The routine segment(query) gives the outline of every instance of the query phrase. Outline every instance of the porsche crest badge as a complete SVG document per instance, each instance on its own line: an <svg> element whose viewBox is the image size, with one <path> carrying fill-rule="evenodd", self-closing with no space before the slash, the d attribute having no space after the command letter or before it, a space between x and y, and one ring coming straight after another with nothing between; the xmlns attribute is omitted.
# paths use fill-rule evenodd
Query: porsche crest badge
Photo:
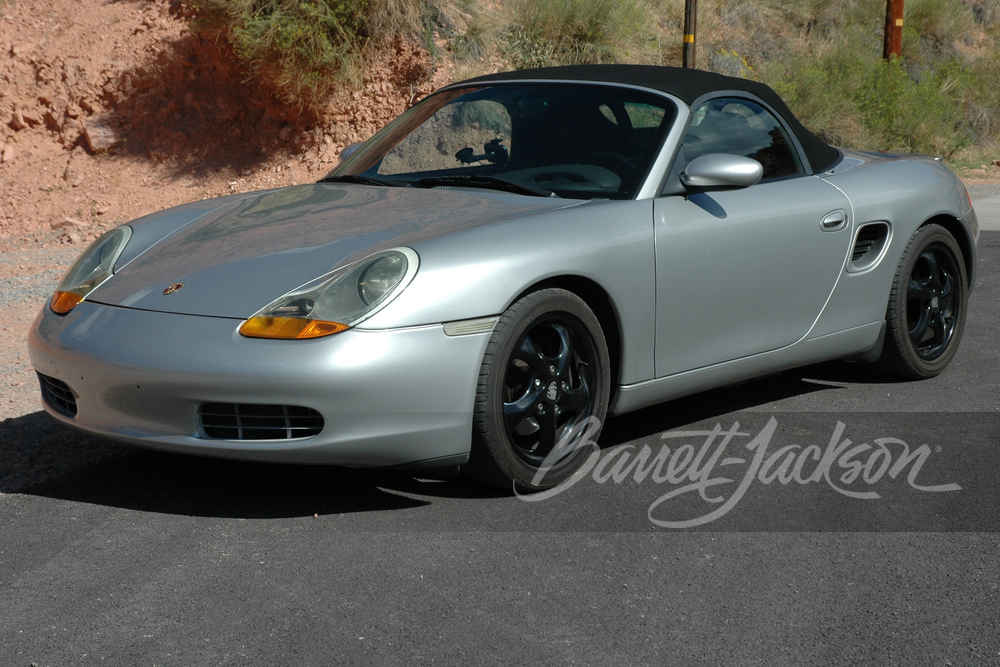
<svg viewBox="0 0 1000 667"><path fill-rule="evenodd" d="M185 286L183 283L173 283L163 290L163 295L168 295L172 294Z"/></svg>

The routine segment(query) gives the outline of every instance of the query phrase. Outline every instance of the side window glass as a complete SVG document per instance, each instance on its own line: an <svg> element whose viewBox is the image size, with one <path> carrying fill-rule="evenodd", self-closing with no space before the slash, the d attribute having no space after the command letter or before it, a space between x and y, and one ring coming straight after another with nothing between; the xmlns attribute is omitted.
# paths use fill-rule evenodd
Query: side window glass
<svg viewBox="0 0 1000 667"><path fill-rule="evenodd" d="M751 158L761 163L764 169L763 180L802 174L804 170L797 154L787 134L771 113L758 104L749 100L721 98L709 101L695 110L690 127L683 143L683 154L685 162L710 153L728 153Z"/></svg>

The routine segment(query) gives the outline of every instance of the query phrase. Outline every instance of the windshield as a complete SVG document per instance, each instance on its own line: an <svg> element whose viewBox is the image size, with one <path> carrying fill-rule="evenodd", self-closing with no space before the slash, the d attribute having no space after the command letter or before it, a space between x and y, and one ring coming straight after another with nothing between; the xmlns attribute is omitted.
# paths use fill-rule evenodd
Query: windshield
<svg viewBox="0 0 1000 667"><path fill-rule="evenodd" d="M396 119L329 174L327 179L421 187L485 187L521 193L577 198L630 199L647 173L675 116L675 108L668 98L637 90L608 86L553 83L549 84L509 84L447 90L431 96Z"/></svg>

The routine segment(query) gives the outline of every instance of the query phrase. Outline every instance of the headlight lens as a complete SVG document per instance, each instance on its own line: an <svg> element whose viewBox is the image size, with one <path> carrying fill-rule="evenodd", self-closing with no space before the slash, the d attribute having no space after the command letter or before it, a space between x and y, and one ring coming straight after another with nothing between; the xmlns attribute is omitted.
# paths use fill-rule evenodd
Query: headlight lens
<svg viewBox="0 0 1000 667"><path fill-rule="evenodd" d="M405 273L407 261L401 254L383 255L366 266L360 274L358 282L358 294L364 304L375 304L386 294L394 288Z"/></svg>
<svg viewBox="0 0 1000 667"><path fill-rule="evenodd" d="M129 226L120 226L106 233L92 243L76 260L57 287L50 302L51 309L58 314L67 314L90 293L113 274L115 263L127 244L133 232Z"/></svg>
<svg viewBox="0 0 1000 667"><path fill-rule="evenodd" d="M313 338L330 335L348 329L381 309L403 290L415 274L418 266L418 255L410 248L397 248L374 255L325 277L292 291L265 307L241 325L240 332L244 336L268 338L291 339Z"/></svg>

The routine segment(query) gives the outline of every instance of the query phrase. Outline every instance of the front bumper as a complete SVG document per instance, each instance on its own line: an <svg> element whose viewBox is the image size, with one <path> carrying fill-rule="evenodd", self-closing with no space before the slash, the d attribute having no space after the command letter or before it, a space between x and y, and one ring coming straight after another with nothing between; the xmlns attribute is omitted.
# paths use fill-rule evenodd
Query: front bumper
<svg viewBox="0 0 1000 667"><path fill-rule="evenodd" d="M239 320L159 313L84 302L62 318L43 308L29 335L29 353L36 372L65 382L76 401L74 417L43 400L46 410L59 421L88 433L119 442L168 451L253 460L362 466L453 465L468 459L476 385L489 333L448 337L440 325L377 331L355 329L316 340L288 341L245 338L238 334ZM323 429L312 437L282 440L230 440L209 438L198 424L198 408L204 403L273 404L311 408L323 415Z"/></svg>
<svg viewBox="0 0 1000 667"><path fill-rule="evenodd" d="M967 241L965 247L970 256L966 258L967 269L969 284L969 293L971 294L975 286L978 264L978 255L977 248L980 235L980 228L977 215L973 207L966 215L959 219L967 234Z"/></svg>

